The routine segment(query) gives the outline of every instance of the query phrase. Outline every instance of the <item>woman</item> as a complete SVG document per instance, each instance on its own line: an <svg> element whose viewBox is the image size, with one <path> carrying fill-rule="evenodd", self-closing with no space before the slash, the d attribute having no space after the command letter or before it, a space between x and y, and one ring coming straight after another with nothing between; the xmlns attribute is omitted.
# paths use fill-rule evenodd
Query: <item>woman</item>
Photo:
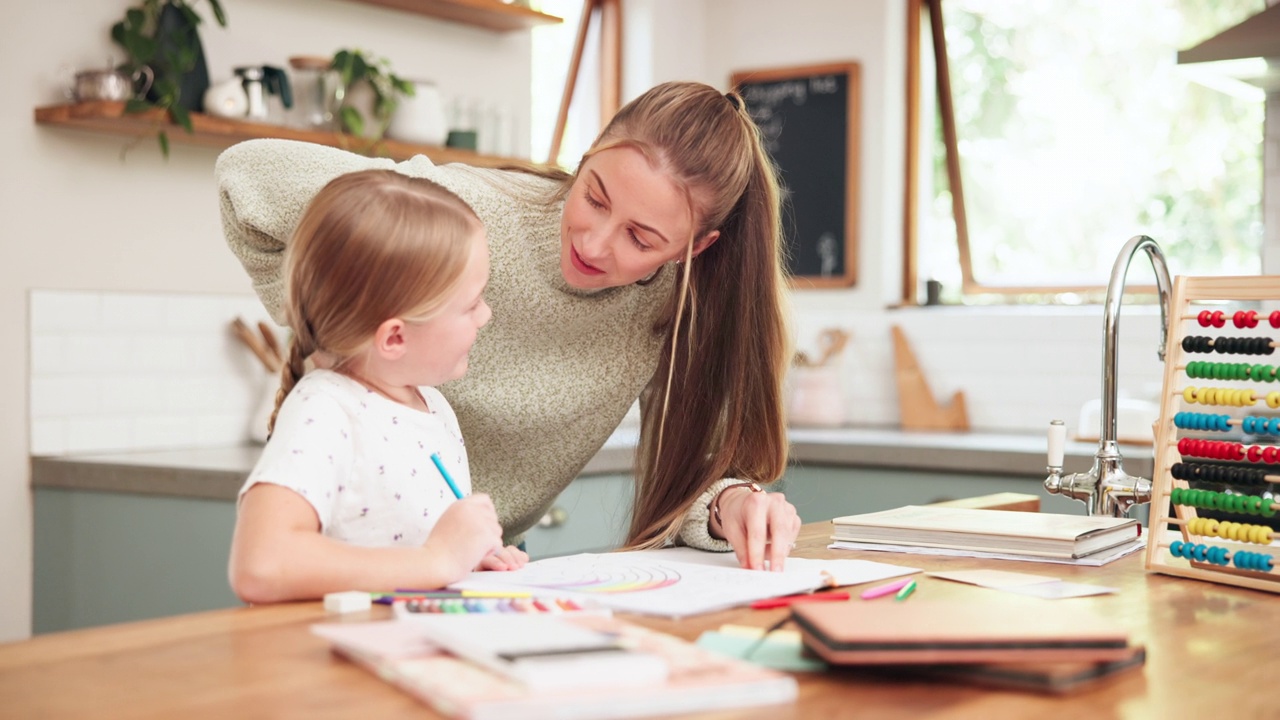
<svg viewBox="0 0 1280 720"><path fill-rule="evenodd" d="M222 153L217 169L225 233L272 316L281 321L281 257L285 242L309 200L334 176L371 168L387 168L436 181L468 202L483 222L490 242L492 272L487 297L494 317L473 348L469 374L440 388L453 405L468 443L475 489L492 495L509 543L533 525L612 433L638 395L641 399L642 425L628 547L657 547L673 540L703 549L735 552L742 567L782 569L801 523L781 494L758 491L785 471L787 449L780 386L789 356L783 306L779 198L775 173L740 98L698 83L666 83L629 102L604 129L573 175L434 165L423 156L398 164L313 145L271 140L245 142Z"/></svg>

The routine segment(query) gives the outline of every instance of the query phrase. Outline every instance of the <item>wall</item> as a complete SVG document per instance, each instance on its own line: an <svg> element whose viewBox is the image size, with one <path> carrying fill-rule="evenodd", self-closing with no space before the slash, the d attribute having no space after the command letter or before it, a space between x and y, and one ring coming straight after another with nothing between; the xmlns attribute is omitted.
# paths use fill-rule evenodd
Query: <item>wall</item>
<svg viewBox="0 0 1280 720"><path fill-rule="evenodd" d="M121 158L129 139L35 126L32 108L61 101L65 68L105 67L109 55L123 56L109 41L109 26L122 16L129 0L48 0L9 14L0 33L0 58L13 81L0 120L5 163L0 168L0 200L5 220L0 267L0 332L8 339L0 353L0 509L0 641L25 637L30 631L32 507L28 463L29 423L28 368L34 349L28 345L29 292L33 289L178 296L229 295L245 298L250 285L221 239L212 171L216 149L175 146L168 161L161 158L152 138L143 138ZM330 54L340 47L361 47L390 59L396 72L410 78L435 79L446 97L460 92L517 104L520 126L528 128L529 42L526 33L498 34L340 0L224 0L229 29L216 28L204 2L195 5L210 18L201 32L213 80L227 78L235 65L264 64L285 65L290 54ZM96 353L80 344L74 352Z"/></svg>

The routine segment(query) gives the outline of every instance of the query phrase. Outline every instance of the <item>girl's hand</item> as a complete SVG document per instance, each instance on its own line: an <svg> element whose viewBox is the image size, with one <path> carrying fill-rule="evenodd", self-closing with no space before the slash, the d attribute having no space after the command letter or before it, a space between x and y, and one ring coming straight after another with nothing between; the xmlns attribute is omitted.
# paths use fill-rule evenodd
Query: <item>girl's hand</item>
<svg viewBox="0 0 1280 720"><path fill-rule="evenodd" d="M746 488L732 488L725 491L718 497L721 525L718 529L721 536L731 544L741 567L752 569L764 569L766 559L771 571L782 571L785 566L785 559L793 547L801 525L797 512L781 492L753 492Z"/></svg>
<svg viewBox="0 0 1280 720"><path fill-rule="evenodd" d="M436 523L423 546L427 552L429 560L440 575L442 585L457 581L494 551L502 549L502 531L491 499L487 494L477 493L457 501L450 505Z"/></svg>
<svg viewBox="0 0 1280 720"><path fill-rule="evenodd" d="M483 571L506 571L519 569L528 562L528 555L517 547L508 545L484 557L475 569Z"/></svg>

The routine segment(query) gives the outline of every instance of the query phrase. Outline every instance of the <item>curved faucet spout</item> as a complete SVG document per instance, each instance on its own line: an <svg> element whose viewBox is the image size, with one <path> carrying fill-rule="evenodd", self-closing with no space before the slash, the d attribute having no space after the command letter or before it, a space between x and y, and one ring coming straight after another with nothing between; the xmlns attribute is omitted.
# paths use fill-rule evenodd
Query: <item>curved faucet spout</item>
<svg viewBox="0 0 1280 720"><path fill-rule="evenodd" d="M1161 332L1158 356L1164 362L1171 306L1171 284L1167 267L1162 251L1151 237L1140 235L1130 239L1122 249L1114 265L1107 291L1104 318L1103 388L1100 442L1093 468L1087 473L1077 473L1064 476L1061 471L1061 423L1056 420L1050 431L1050 460L1044 485L1047 492L1083 501L1090 515L1125 517L1133 505L1149 502L1151 498L1151 480L1128 475L1123 469L1117 438L1117 397L1119 312L1130 261L1139 250L1145 251L1155 271L1161 314Z"/></svg>
<svg viewBox="0 0 1280 720"><path fill-rule="evenodd" d="M1117 442L1117 394L1119 317L1126 276L1132 258L1140 249L1145 251L1154 268L1161 314L1161 331L1158 357L1163 362L1165 358L1171 297L1171 284L1167 267L1162 251L1153 239L1143 234L1130 239L1121 250L1114 264L1105 300L1102 418L1100 437L1103 450Z"/></svg>

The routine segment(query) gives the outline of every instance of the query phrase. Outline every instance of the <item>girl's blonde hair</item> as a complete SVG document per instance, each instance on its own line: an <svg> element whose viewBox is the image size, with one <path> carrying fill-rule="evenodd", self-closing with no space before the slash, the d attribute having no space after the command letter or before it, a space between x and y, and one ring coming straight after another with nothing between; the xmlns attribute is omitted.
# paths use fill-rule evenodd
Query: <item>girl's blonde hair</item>
<svg viewBox="0 0 1280 720"><path fill-rule="evenodd" d="M470 242L484 229L472 209L452 192L429 180L406 176L390 170L369 170L342 175L329 182L308 205L287 247L285 261L286 294L285 315L293 333L268 431L272 433L281 403L303 375L305 359L322 351L336 368L367 347L380 324L392 317L418 321L427 319L446 303L469 259Z"/></svg>
<svg viewBox="0 0 1280 720"><path fill-rule="evenodd" d="M697 257L692 257L692 242L680 267L676 289L654 331L666 337L657 371L641 399L643 414L633 509L627 544L632 547L655 547L672 539L691 503L720 478L733 477L769 484L785 472L788 449L782 401L782 382L790 357L785 305L780 195L776 171L762 144L759 131L736 93L725 94L702 83L673 82L659 85L626 105L606 126L584 158L613 147L626 146L640 150L654 167L668 174L690 200L695 240L717 229L720 237Z"/></svg>

